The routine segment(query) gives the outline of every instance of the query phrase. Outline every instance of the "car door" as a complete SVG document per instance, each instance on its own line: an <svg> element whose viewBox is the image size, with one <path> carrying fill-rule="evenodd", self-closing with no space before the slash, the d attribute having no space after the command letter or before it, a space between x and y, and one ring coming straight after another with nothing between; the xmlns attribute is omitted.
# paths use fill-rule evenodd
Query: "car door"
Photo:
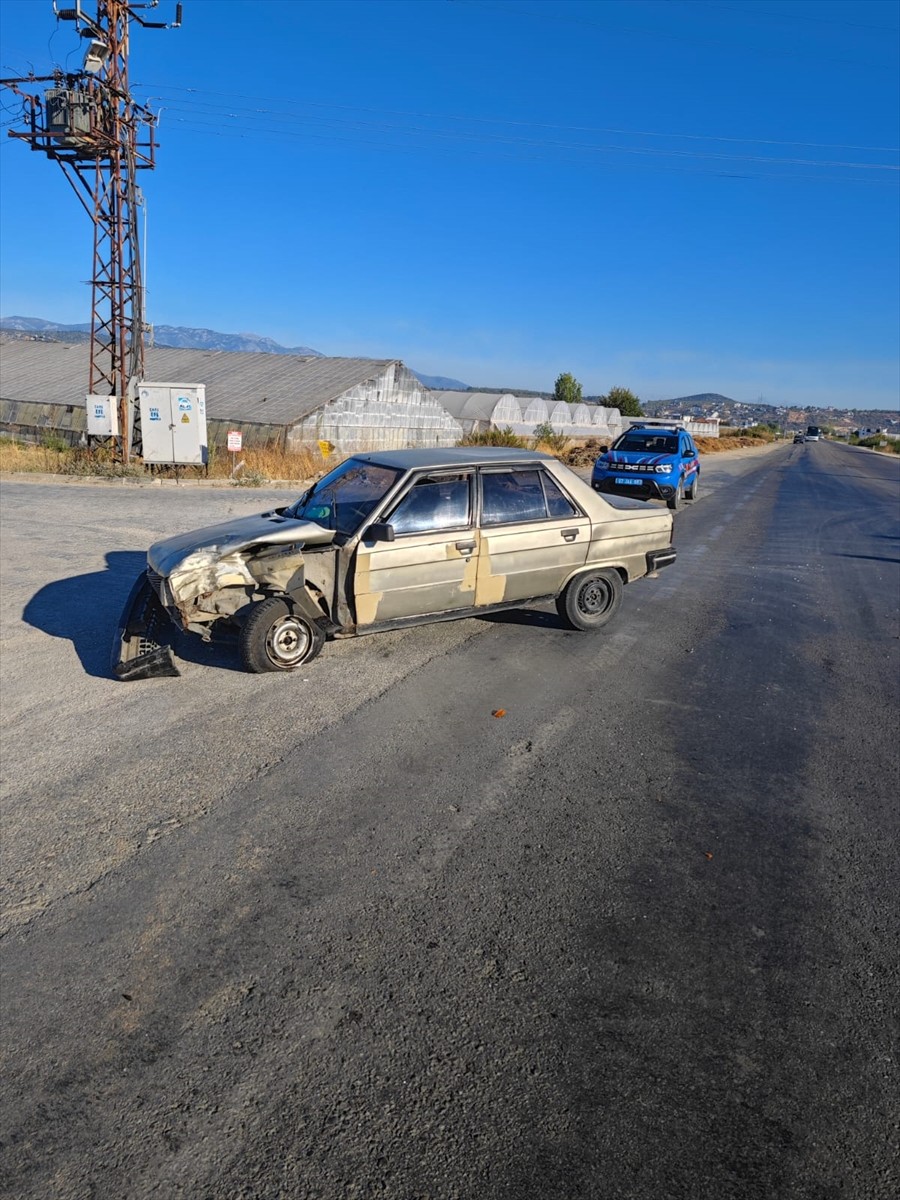
<svg viewBox="0 0 900 1200"><path fill-rule="evenodd" d="M689 488L693 486L693 481L699 469L699 458L692 439L686 434L680 443L681 457L681 468L684 485Z"/></svg>
<svg viewBox="0 0 900 1200"><path fill-rule="evenodd" d="M476 601L477 605L489 605L556 594L571 572L586 561L591 533L591 523L545 467L539 466L526 469L484 468L480 471L480 547L477 572Z"/></svg>
<svg viewBox="0 0 900 1200"><path fill-rule="evenodd" d="M352 588L358 628L406 618L425 617L472 607L475 602L478 539L474 521L474 470L429 472L416 476L391 510L382 516L379 526L364 532L356 551ZM392 540L383 540L384 526L390 526Z"/></svg>

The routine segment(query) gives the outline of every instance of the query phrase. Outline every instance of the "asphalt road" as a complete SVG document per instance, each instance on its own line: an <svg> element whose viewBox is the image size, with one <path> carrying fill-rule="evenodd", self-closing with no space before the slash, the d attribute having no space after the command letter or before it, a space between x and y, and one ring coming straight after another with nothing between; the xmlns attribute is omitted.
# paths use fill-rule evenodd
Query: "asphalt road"
<svg viewBox="0 0 900 1200"><path fill-rule="evenodd" d="M898 707L900 699L900 460L824 443L705 460L702 499L676 516L676 566L626 590L622 612L605 635L566 632L550 612L522 612L334 644L296 676L244 676L229 652L197 650L180 679L121 685L106 676L109 632L151 538L273 502L262 494L4 483L2 626L4 839L2 1186L16 1197L386 1197L392 1200L658 1200L663 1197L894 1200L900 1193Z"/></svg>

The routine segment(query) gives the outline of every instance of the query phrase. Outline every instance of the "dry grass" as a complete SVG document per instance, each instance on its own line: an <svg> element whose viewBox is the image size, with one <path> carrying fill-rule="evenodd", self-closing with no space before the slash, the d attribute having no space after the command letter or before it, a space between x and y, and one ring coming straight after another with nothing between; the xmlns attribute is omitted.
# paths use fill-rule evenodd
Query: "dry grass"
<svg viewBox="0 0 900 1200"><path fill-rule="evenodd" d="M698 451L702 454L715 453L744 448L760 448L769 444L776 439L770 438L743 436L726 436L717 438L699 437L694 438Z"/></svg>
<svg viewBox="0 0 900 1200"><path fill-rule="evenodd" d="M214 479L230 479L233 464L244 463L234 480L237 486L258 486L274 480L297 482L319 476L341 461L342 456L333 452L326 461L318 447L304 447L297 451L289 452L273 448L246 449L236 456L211 446L209 468L205 476ZM18 441L5 436L0 438L0 471L91 476L125 475L135 477L149 476L151 469L136 461L124 469L107 450L90 452L79 448L62 448L51 438L48 445L37 445ZM156 470L156 477L176 474L173 467ZM191 468L179 468L180 477L185 477Z"/></svg>
<svg viewBox="0 0 900 1200"><path fill-rule="evenodd" d="M3 436L0 440L0 471L59 473L68 453L69 452L20 442Z"/></svg>
<svg viewBox="0 0 900 1200"><path fill-rule="evenodd" d="M235 479L240 484L241 480L276 481L304 481L321 474L339 463L344 456L337 453L330 454L326 460L317 447L305 446L295 451L285 451L279 448L248 448L235 455L216 447L211 448L208 474L210 478L222 479L231 477L232 462L245 464Z"/></svg>

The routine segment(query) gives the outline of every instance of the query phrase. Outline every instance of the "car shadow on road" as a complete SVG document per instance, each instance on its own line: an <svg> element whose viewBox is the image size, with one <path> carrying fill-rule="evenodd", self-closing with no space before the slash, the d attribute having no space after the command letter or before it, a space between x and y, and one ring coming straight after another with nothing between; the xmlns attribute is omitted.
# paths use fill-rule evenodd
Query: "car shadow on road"
<svg viewBox="0 0 900 1200"><path fill-rule="evenodd" d="M476 619L494 623L523 625L536 628L552 629L557 631L571 629L555 612L523 608L521 609L511 609L478 615Z"/></svg>
<svg viewBox="0 0 900 1200"><path fill-rule="evenodd" d="M881 562L891 563L895 564L900 562L900 558L875 555L840 553L835 555L841 557L866 560Z"/></svg>
<svg viewBox="0 0 900 1200"><path fill-rule="evenodd" d="M70 640L86 674L100 678L114 678L111 668L112 644L123 608L136 578L146 567L146 554L130 551L115 551L107 553L105 570L57 580L43 587L27 602L22 620L52 637ZM235 644L227 642L206 645L198 638L181 634L172 626L173 646L179 659L227 670L241 670Z"/></svg>

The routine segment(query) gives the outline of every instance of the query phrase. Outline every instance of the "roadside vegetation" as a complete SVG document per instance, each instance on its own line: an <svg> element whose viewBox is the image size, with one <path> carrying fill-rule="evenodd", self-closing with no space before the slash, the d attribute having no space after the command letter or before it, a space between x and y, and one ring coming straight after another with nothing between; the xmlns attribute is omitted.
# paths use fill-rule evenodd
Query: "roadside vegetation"
<svg viewBox="0 0 900 1200"><path fill-rule="evenodd" d="M850 435L849 444L861 446L885 453L894 454L900 454L900 438L892 438L882 434L877 434L860 439L857 435Z"/></svg>
<svg viewBox="0 0 900 1200"><path fill-rule="evenodd" d="M249 448L234 456L221 448L211 447L208 466L204 469L185 467L152 467L136 461L124 466L111 451L103 448L89 450L81 447L71 447L61 438L48 435L38 444L22 442L0 434L0 472L47 473L68 476L141 479L166 478L230 480L238 487L257 487L275 481L298 482L319 476L342 459L340 455L323 456L318 447L307 447L288 452L276 447ZM232 466L242 465L232 478Z"/></svg>

